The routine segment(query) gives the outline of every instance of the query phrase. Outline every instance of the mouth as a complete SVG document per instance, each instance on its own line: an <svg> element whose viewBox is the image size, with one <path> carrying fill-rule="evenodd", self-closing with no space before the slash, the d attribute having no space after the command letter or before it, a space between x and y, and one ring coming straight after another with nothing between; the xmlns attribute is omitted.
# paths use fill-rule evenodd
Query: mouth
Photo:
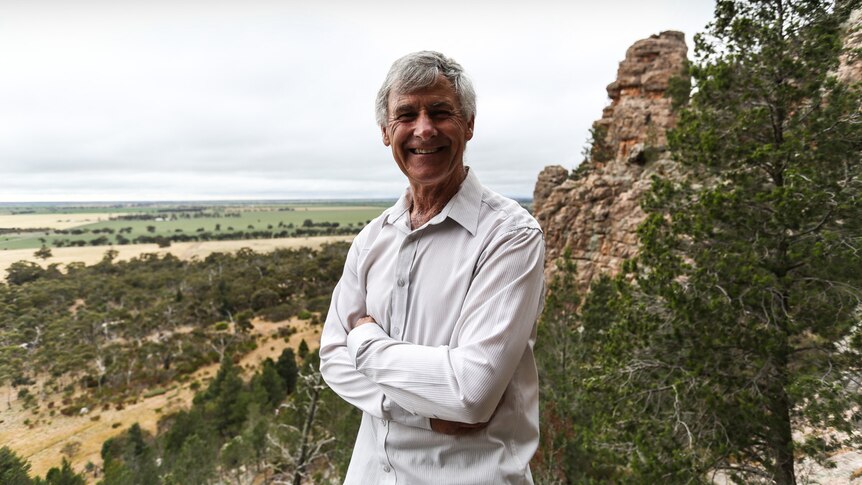
<svg viewBox="0 0 862 485"><path fill-rule="evenodd" d="M419 155L428 154L432 154L440 151L444 148L442 147L437 147L435 148L412 148L407 150L411 152L411 153Z"/></svg>

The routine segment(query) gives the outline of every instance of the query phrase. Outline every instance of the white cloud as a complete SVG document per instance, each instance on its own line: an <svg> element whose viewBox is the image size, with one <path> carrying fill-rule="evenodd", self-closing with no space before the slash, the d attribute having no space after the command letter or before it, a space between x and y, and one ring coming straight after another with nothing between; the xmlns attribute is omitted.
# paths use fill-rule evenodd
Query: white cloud
<svg viewBox="0 0 862 485"><path fill-rule="evenodd" d="M396 196L404 184L373 122L373 97L392 60L418 49L438 49L462 63L474 79L479 97L476 136L468 148L468 160L486 184L508 195L529 195L539 169L554 162L570 167L577 163L590 125L606 102L604 88L613 78L627 47L636 40L666 29L682 29L690 36L709 20L713 2L654 1L566 2L551 0L517 3L447 1L421 4L387 1L367 5L363 2L206 2L8 1L0 7L0 201L155 199L266 197Z"/></svg>

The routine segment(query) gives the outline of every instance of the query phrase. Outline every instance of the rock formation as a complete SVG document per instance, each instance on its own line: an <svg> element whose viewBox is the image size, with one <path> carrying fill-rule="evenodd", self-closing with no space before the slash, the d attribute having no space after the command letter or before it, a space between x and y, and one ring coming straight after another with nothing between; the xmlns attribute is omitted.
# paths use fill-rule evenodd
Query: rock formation
<svg viewBox="0 0 862 485"><path fill-rule="evenodd" d="M639 205L643 193L649 188L652 175L674 176L681 170L666 150L666 132L676 123L669 91L676 81L686 84L689 80L684 77L687 49L682 32L667 31L633 43L619 67L616 80L606 87L610 102L593 126L593 144L590 156L571 174L562 166L548 166L541 172L534 193L534 214L544 229L546 242L546 275L549 279L556 266L555 261L568 249L576 262L579 289L585 290L594 277L602 273L615 274L623 261L635 255L638 247L637 228L645 216ZM841 57L836 77L845 82L862 82L862 9L856 9L845 25L847 51Z"/></svg>
<svg viewBox="0 0 862 485"><path fill-rule="evenodd" d="M862 82L862 7L852 12L845 27L847 33L844 44L846 51L840 58L840 63L837 74L838 79L844 82Z"/></svg>
<svg viewBox="0 0 862 485"><path fill-rule="evenodd" d="M653 174L674 172L676 168L665 148L667 130L675 124L672 103L667 91L672 79L683 79L687 50L682 32L667 31L636 42L628 50L624 61L620 63L616 80L606 88L611 101L593 127L594 142L591 156L569 178L563 166L547 167L541 172L534 194L534 213L544 229L547 247L546 273L549 277L555 266L554 262L568 248L577 264L578 286L585 290L595 275L616 272L623 261L636 253L638 240L636 229L645 216L639 206L641 195L650 187L650 178Z"/></svg>
<svg viewBox="0 0 862 485"><path fill-rule="evenodd" d="M545 167L539 175L533 194L533 203L534 207L542 207L549 196L554 189L565 181L569 176L569 171L563 167L558 165Z"/></svg>

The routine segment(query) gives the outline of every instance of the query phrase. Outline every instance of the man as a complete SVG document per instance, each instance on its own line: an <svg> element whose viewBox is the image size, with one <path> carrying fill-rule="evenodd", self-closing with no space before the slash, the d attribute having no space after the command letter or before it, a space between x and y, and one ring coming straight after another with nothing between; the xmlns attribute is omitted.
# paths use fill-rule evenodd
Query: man
<svg viewBox="0 0 862 485"><path fill-rule="evenodd" d="M321 339L321 371L330 388L364 412L345 484L474 484L533 483L528 464L538 445L538 383L532 348L543 299L543 236L537 223L520 205L483 187L462 160L467 142L472 138L475 116L475 92L460 65L440 54L426 51L407 55L394 63L377 97L377 119L383 138L410 186L396 204L366 226L351 245L340 282L335 289Z"/></svg>

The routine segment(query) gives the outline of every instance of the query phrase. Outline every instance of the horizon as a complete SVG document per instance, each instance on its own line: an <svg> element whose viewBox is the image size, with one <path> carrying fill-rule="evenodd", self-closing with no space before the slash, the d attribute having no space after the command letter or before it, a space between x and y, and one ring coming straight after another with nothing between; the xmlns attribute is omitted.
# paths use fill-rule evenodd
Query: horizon
<svg viewBox="0 0 862 485"><path fill-rule="evenodd" d="M300 204L304 203L317 204L323 204L333 202L343 203L347 202L354 203L372 203L391 204L397 201L398 197L387 198L383 197L362 198L348 197L342 198L331 197L327 198L308 198L294 199L290 198L278 199L254 199L250 198L224 199L219 199L133 200L93 200L71 201L0 201L0 207L39 207L64 206L68 207L81 206L85 207L110 206L123 206L168 205L225 205L235 203L260 204ZM532 196L525 197L503 195L517 202L532 202Z"/></svg>
<svg viewBox="0 0 862 485"><path fill-rule="evenodd" d="M292 1L208 2L131 2L46 0L37 4L13 1L0 4L0 133L0 199L4 202L388 198L397 197L406 185L374 123L374 97L393 60L411 51L437 49L462 64L474 83L478 97L475 136L466 149L465 163L474 168L482 183L498 193L519 198L530 197L539 172L547 165L559 164L571 170L580 163L590 127L608 103L606 86L615 80L618 65L633 42L670 29L685 32L692 58L692 37L712 19L714 1L658 0L647 5L630 1L588 5L544 0L511 4L504 9L483 0L464 5L452 0L442 0L434 11L386 0L369 5L327 0L310 5ZM418 18L434 29L412 29Z"/></svg>

